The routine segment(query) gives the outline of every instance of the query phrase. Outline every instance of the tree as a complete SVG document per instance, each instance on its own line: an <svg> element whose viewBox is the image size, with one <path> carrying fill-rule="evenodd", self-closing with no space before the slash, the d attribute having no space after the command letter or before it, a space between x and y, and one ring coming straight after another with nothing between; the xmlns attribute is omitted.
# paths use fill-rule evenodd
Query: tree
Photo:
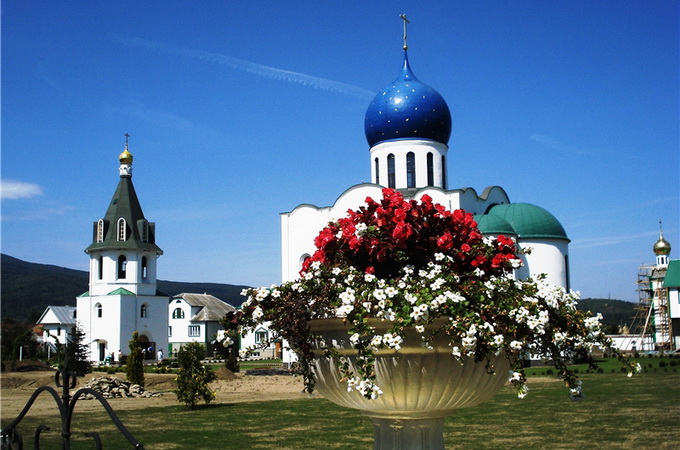
<svg viewBox="0 0 680 450"><path fill-rule="evenodd" d="M85 341L85 334L78 325L74 326L69 334L66 348L66 352L68 359L69 370L73 372L78 376L83 376L91 371L91 364L89 354L89 349Z"/></svg>
<svg viewBox="0 0 680 450"><path fill-rule="evenodd" d="M1 341L1 349L0 358L3 362L3 367L7 362L7 368L14 367L14 362L19 359L20 351L22 347L22 358L26 359L35 355L37 348L37 343L31 325L20 324L10 317L5 317L2 321L0 343Z"/></svg>
<svg viewBox="0 0 680 450"><path fill-rule="evenodd" d="M197 402L201 399L208 403L215 398L214 392L209 389L208 384L216 379L216 375L210 367L203 366L201 362L206 353L204 347L200 343L192 342L181 347L177 356L177 360L180 366L176 380L177 384L176 394L179 402L183 402L189 408L194 409Z"/></svg>
<svg viewBox="0 0 680 450"><path fill-rule="evenodd" d="M130 353L127 358L126 363L126 380L134 384L139 384L140 386L144 386L143 358L141 348L138 342L139 334L136 330L132 335L132 338L129 342Z"/></svg>

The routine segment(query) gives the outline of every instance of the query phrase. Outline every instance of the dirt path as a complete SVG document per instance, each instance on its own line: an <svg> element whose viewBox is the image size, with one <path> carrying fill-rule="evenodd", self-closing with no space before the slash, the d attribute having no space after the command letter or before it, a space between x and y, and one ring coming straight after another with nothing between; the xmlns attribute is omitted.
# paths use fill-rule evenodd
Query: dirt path
<svg viewBox="0 0 680 450"><path fill-rule="evenodd" d="M303 382L301 377L275 375L271 376L246 376L242 374L233 374L229 373L219 373L220 379L209 386L216 394L215 403L232 403L307 398L307 394L302 393ZM7 372L0 374L0 415L3 425L18 415L34 391L41 386L51 386L61 395L61 388L56 388L53 372ZM174 380L175 374L145 374L146 389L164 394L159 397L147 398L130 398L108 399L114 410L138 409L157 406L178 405L176 397L172 390L175 386ZM48 415L57 414L55 402L48 393L42 393L31 408L31 415ZM102 407L96 399L87 401L79 401L76 406L77 412L101 411ZM78 379L77 389L94 377L104 376L104 373L94 373ZM124 379L125 375L119 373L114 376Z"/></svg>

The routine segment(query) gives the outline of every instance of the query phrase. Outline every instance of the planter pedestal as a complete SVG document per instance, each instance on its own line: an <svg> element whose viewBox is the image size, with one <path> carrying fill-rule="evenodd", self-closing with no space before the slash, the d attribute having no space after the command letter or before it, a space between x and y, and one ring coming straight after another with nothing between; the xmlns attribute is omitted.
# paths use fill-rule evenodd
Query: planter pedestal
<svg viewBox="0 0 680 450"><path fill-rule="evenodd" d="M443 449L443 428L444 418L460 408L476 405L489 399L505 384L510 365L503 355L490 359L497 374L488 374L484 362L477 362L467 357L462 364L452 356L447 336L438 337L432 344L433 350L421 346L421 334L409 329L399 351L383 349L376 354L375 367L378 385L384 393L375 400L367 399L355 390L348 392L346 385L332 359L318 356L313 362L318 392L329 400L342 406L357 409L372 419L374 426L374 449ZM356 353L349 341L348 324L344 324L340 318L312 321L312 330L324 337L327 346L335 347L355 371ZM375 334L387 333L389 323L376 320L369 324L376 328ZM429 335L430 330L426 329L425 335Z"/></svg>

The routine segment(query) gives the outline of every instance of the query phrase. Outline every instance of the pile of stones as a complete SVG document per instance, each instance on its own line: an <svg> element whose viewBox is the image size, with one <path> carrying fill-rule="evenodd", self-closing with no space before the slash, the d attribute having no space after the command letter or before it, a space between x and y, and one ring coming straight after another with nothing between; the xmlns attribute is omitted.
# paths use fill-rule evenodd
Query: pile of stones
<svg viewBox="0 0 680 450"><path fill-rule="evenodd" d="M105 398L141 398L158 397L162 394L146 390L140 384L133 384L127 381L114 377L103 376L91 380L81 387L93 389L98 392ZM83 399L88 400L96 398L91 394L86 394Z"/></svg>

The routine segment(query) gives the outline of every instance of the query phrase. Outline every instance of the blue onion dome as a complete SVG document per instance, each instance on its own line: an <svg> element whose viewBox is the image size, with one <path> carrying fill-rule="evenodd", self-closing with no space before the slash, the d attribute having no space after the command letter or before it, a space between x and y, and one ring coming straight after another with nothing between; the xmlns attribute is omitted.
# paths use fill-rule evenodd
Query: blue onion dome
<svg viewBox="0 0 680 450"><path fill-rule="evenodd" d="M365 134L370 147L384 141L404 139L429 139L447 145L449 140L451 131L451 116L448 106L440 94L434 89L418 80L412 72L408 62L407 53L404 49L404 62L403 67L399 75L395 80L376 95L366 111L365 120Z"/></svg>

